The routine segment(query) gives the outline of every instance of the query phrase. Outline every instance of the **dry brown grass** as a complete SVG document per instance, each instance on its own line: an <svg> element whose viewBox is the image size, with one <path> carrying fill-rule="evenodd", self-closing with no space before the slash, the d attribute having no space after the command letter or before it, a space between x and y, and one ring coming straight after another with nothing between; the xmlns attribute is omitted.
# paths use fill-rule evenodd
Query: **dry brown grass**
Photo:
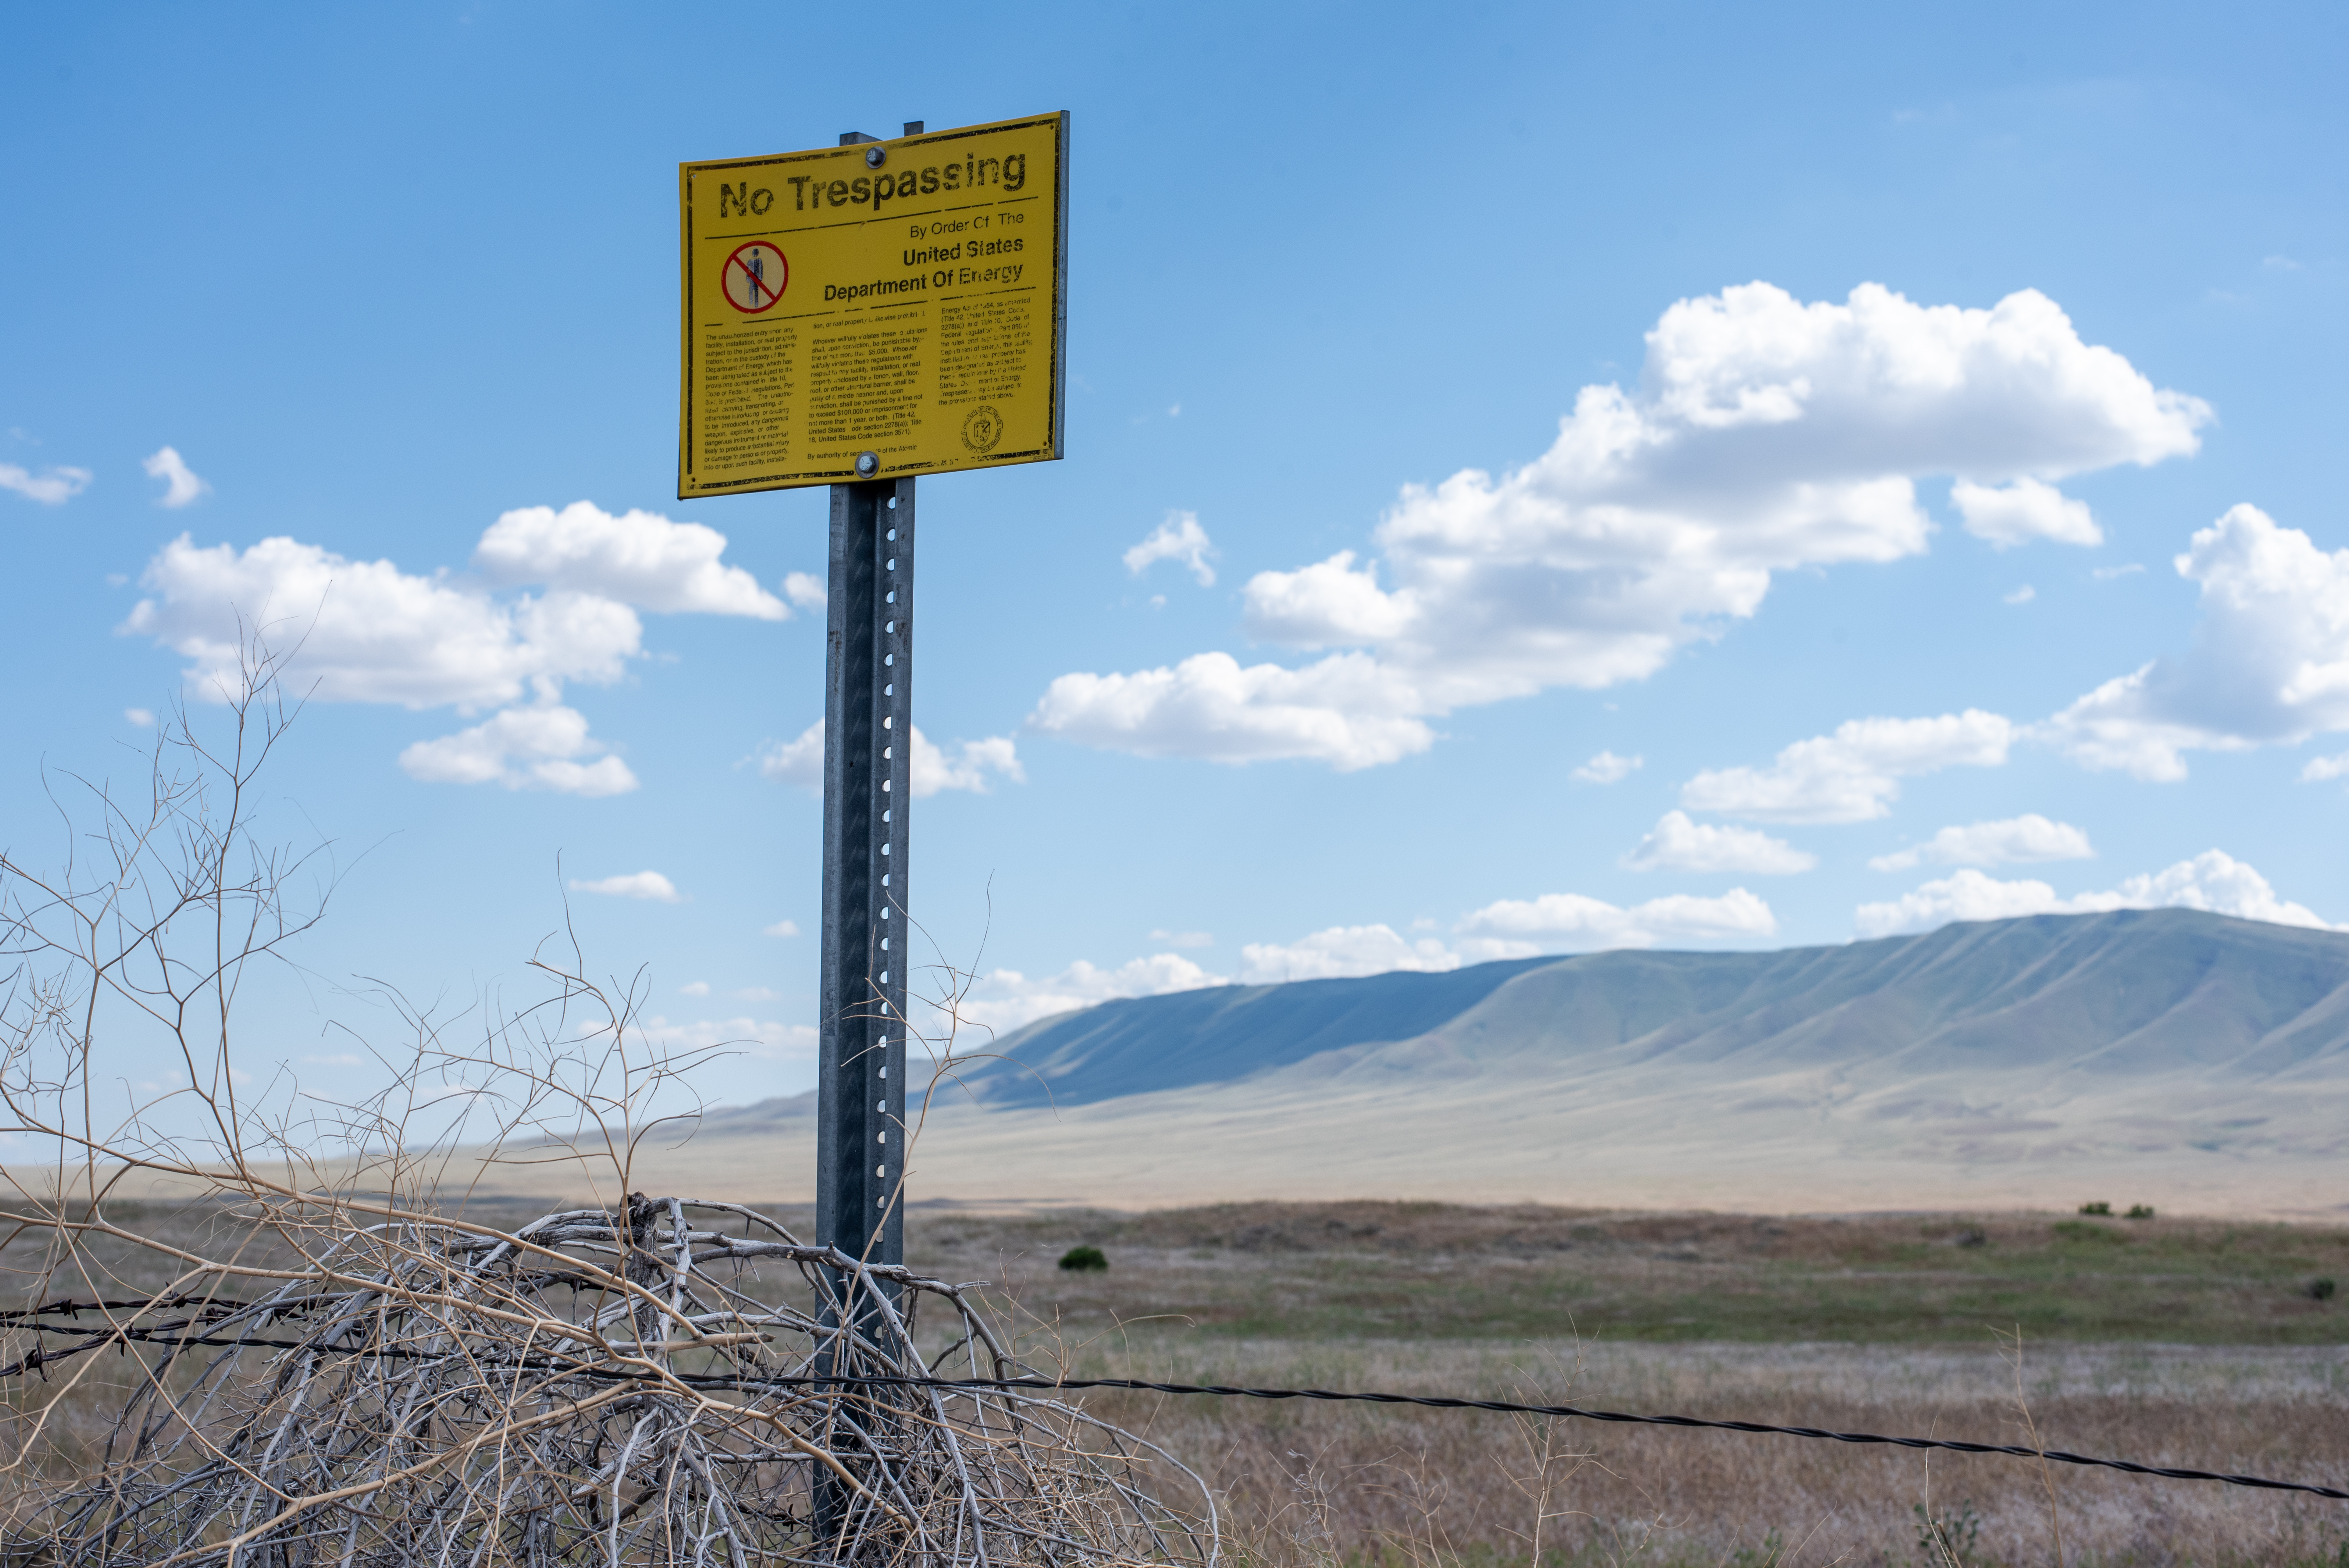
<svg viewBox="0 0 2349 1568"><path fill-rule="evenodd" d="M1981 1562L2054 1563L2043 1479L2027 1461L1847 1446L1786 1438L1565 1423L1552 1435L1529 1419L1459 1411L1123 1396L1098 1402L1102 1413L1192 1458L1224 1492L1236 1534L1268 1563L1302 1565L1327 1556L1526 1555L1534 1510L1527 1482L1545 1436L1583 1462L1554 1464L1547 1543L1594 1561L1726 1562L1777 1535L1795 1563L1900 1563L1917 1558L1915 1506L1979 1511ZM1257 1340L1220 1345L1215 1357L1102 1356L1133 1374L1223 1382L1461 1393L1889 1433L2022 1441L2010 1368L1998 1351L1883 1350L1838 1346L1553 1346ZM2157 1462L2349 1484L2349 1353L2026 1346L2025 1382L2032 1417L2051 1446ZM2332 1563L2349 1534L2349 1504L2054 1467L2068 1562L2112 1564Z"/></svg>

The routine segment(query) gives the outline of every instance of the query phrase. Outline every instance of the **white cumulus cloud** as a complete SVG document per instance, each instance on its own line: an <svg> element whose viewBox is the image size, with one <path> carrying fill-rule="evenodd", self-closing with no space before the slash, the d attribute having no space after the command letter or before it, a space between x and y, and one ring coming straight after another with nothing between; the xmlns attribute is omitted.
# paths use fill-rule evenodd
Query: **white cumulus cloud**
<svg viewBox="0 0 2349 1568"><path fill-rule="evenodd" d="M795 922L786 919L762 928L762 934L781 938L795 937L800 934L800 930Z"/></svg>
<svg viewBox="0 0 2349 1568"><path fill-rule="evenodd" d="M1811 871L1817 863L1816 856L1756 830L1696 823L1682 810L1669 811L1621 861L1630 870L1791 874Z"/></svg>
<svg viewBox="0 0 2349 1568"><path fill-rule="evenodd" d="M2302 769L2300 777L2302 782L2328 781L2349 774L2349 752L2333 757L2311 759Z"/></svg>
<svg viewBox="0 0 2349 1568"><path fill-rule="evenodd" d="M399 753L398 765L411 777L424 782L497 783L510 789L537 789L593 798L626 793L638 788L637 779L620 758L602 754L609 748L589 736L587 719L576 710L561 705L535 705L505 709L481 724L438 739L416 742Z"/></svg>
<svg viewBox="0 0 2349 1568"><path fill-rule="evenodd" d="M1081 960L1052 976L1031 979L1018 970L997 969L974 981L956 1009L962 1025L1002 1034L1040 1018L1116 998L1159 995L1231 983L1178 954L1168 953L1133 959L1111 970ZM984 1047L968 1036L959 1042L962 1051Z"/></svg>
<svg viewBox="0 0 2349 1568"><path fill-rule="evenodd" d="M828 592L823 579L804 572L792 572L786 574L783 583L785 595L794 606L811 613L823 611L828 606Z"/></svg>
<svg viewBox="0 0 2349 1568"><path fill-rule="evenodd" d="M1578 781L1599 784L1611 784L1619 781L1643 766L1644 758L1639 756L1625 758L1603 749L1584 764L1573 769L1569 777Z"/></svg>
<svg viewBox="0 0 2349 1568"><path fill-rule="evenodd" d="M2238 505L2192 537L2189 550L2174 558L2176 571L2200 586L2200 616L2189 649L2178 658L2161 658L2105 683L2048 720L2042 732L2086 767L2125 770L2141 779L2168 781L2185 778L2187 749L2238 750L2266 744L2296 744L2315 734L2349 729L2349 550L2323 552L2304 531L2282 527L2254 506Z"/></svg>
<svg viewBox="0 0 2349 1568"><path fill-rule="evenodd" d="M185 507L210 491L212 486L190 469L177 449L166 445L142 461L143 469L149 476L164 480L167 485L165 492L156 503L171 510Z"/></svg>
<svg viewBox="0 0 2349 1568"><path fill-rule="evenodd" d="M669 1051L688 1052L721 1051L765 1061L801 1061L815 1059L819 1047L819 1031L812 1026L759 1019L747 1016L726 1018L675 1021L655 1014L638 1021L638 1033L649 1043Z"/></svg>
<svg viewBox="0 0 2349 1568"><path fill-rule="evenodd" d="M1392 761L1432 745L1430 721L1460 708L1563 686L1597 688L1652 675L1682 647L1757 613L1776 571L1894 560L1923 552L1932 527L1916 500L1919 479L1944 474L2005 497L1983 501L1985 528L2078 530L2078 517L2018 484L2191 453L2211 412L2198 398L2158 388L2113 349L2084 343L2055 303L2028 290L1984 310L1920 305L1872 284L1841 302L1806 303L1761 282L1671 305L1650 334L1639 387L1585 387L1547 453L1499 477L1467 469L1433 487L1408 486L1376 530L1374 560L1344 552L1295 571L1259 573L1244 592L1248 636L1328 654L1297 669L1212 653L1132 675L1068 675L1052 683L1030 720L1040 730L1111 749L1236 763L1297 757L1351 769Z"/></svg>
<svg viewBox="0 0 2349 1568"><path fill-rule="evenodd" d="M2016 818L1943 827L1928 841L1869 860L1870 868L1881 872L1907 870L1925 862L1951 865L1984 866L2009 863L2028 863L2093 858L2095 853L2085 830L2033 812Z"/></svg>
<svg viewBox="0 0 2349 1568"><path fill-rule="evenodd" d="M1283 758L1312 758L1351 771L1428 750L1435 737L1431 726L1414 715L1415 701L1374 658L1360 653L1338 655L1297 671L1268 663L1243 667L1229 655L1217 652L1192 655L1176 665L1125 674L1069 674L1054 679L1028 720L1038 730L1083 743L1149 757L1185 757L1234 764Z"/></svg>
<svg viewBox="0 0 2349 1568"><path fill-rule="evenodd" d="M573 680L609 685L641 647L641 623L629 606L598 595L558 592L502 601L445 576L407 574L388 560L359 562L284 536L265 539L240 552L226 543L203 549L184 533L152 558L141 580L150 595L135 605L121 630L149 635L191 661L188 685L206 698L236 689L244 629L260 627L285 649L299 642L288 683L320 700L398 704L416 710L448 705L466 710L513 703L534 687L543 696Z"/></svg>
<svg viewBox="0 0 2349 1568"><path fill-rule="evenodd" d="M949 789L987 794L996 778L1024 783L1025 774L1011 738L997 737L951 743L951 749L935 745L916 727L911 729L912 750L909 758L909 793L920 799ZM821 793L823 783L824 722L821 718L791 741L771 743L757 758L763 777Z"/></svg>
<svg viewBox="0 0 2349 1568"><path fill-rule="evenodd" d="M1443 972L1459 967L1464 959L1435 938L1408 941L1386 924L1331 927L1288 944L1249 944L1242 946L1242 982L1262 984L1365 975L1398 971Z"/></svg>
<svg viewBox="0 0 2349 1568"><path fill-rule="evenodd" d="M2002 881L1971 869L1926 883L1898 900L1860 904L1854 920L1862 938L1931 930L1953 921L1983 921L2039 914L2099 913L2120 909L2190 908L2268 923L2340 930L2303 905L2282 899L2255 869L2215 849L2157 872L2127 878L2116 889L2061 898L2049 884L2033 880Z"/></svg>
<svg viewBox="0 0 2349 1568"><path fill-rule="evenodd" d="M89 470L76 467L52 467L36 475L19 465L0 462L0 490L11 490L40 504L59 505L88 488L93 477Z"/></svg>
<svg viewBox="0 0 2349 1568"><path fill-rule="evenodd" d="M1951 498L1968 531L2002 550L2040 539L2083 546L2101 545L2104 537L2086 503L2064 496L2054 487L2026 476L2000 488L1960 480L1952 486Z"/></svg>
<svg viewBox="0 0 2349 1568"><path fill-rule="evenodd" d="M1171 511L1150 535L1123 552L1123 561L1131 573L1139 576L1154 562L1169 559L1182 562L1200 586L1212 586L1216 577L1209 558L1216 553L1209 538L1193 511Z"/></svg>
<svg viewBox="0 0 2349 1568"><path fill-rule="evenodd" d="M682 902L682 898L669 878L656 871L647 870L634 873L618 874L594 880L573 880L567 884L572 891L602 895L671 903Z"/></svg>
<svg viewBox="0 0 2349 1568"><path fill-rule="evenodd" d="M654 612L717 614L781 621L791 614L782 602L761 589L750 572L720 562L728 540L713 529L635 510L616 517L582 500L559 510L543 505L504 511L484 533L474 550L473 565L489 582L502 586L542 584L554 591L592 593Z"/></svg>
<svg viewBox="0 0 2349 1568"><path fill-rule="evenodd" d="M711 530L634 511L615 518L584 500L560 510L542 506L505 512L484 533L473 558L479 575L406 573L390 560L359 561L285 536L267 538L241 551L227 543L202 548L184 533L154 554L140 581L146 593L117 630L151 637L188 661L184 680L200 698L220 700L238 688L245 643L256 634L285 659L285 684L314 700L454 708L461 715L504 707L491 722L404 751L400 763L415 778L612 796L636 788L628 768L586 737L586 720L559 702L567 684L613 684L644 651L640 610L786 618L790 612L741 569L720 562L725 538Z"/></svg>
<svg viewBox="0 0 2349 1568"><path fill-rule="evenodd" d="M1790 822L1838 823L1874 820L1888 815L1902 779L1954 766L2002 766L2020 731L2008 718L1971 708L1961 714L1910 719L1871 717L1847 721L1831 734L1787 746L1767 768L1742 767L1700 773L1682 789L1681 803L1684 808L1757 820Z"/></svg>
<svg viewBox="0 0 2349 1568"><path fill-rule="evenodd" d="M1756 939L1775 934L1778 923L1765 902L1744 888L1737 888L1720 897L1673 895L1623 908L1581 894L1552 893L1531 900L1500 900L1471 913L1456 927L1468 940L1461 944L1473 958L1531 956L1544 951L1648 947L1661 942L1712 942Z"/></svg>

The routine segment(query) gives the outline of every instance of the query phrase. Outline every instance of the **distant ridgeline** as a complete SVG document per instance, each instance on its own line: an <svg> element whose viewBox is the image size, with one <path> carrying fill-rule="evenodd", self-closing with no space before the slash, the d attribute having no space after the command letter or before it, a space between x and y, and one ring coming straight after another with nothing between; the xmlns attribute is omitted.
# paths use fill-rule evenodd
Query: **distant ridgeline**
<svg viewBox="0 0 2349 1568"><path fill-rule="evenodd" d="M1494 963L1454 971L1214 988L1112 1002L1039 1021L996 1042L993 1060L965 1075L969 1093L988 1106L1070 1105L1234 1080L1325 1058L1333 1074L1370 1056L1365 1047L1426 1039L1449 1061L1492 1063L1520 1056L1557 1064L1579 1054L1697 1068L1808 1067L1858 1060L1927 1074L2056 1066L2095 1076L2196 1070L2224 1077L2349 1076L2349 935L2243 921L2194 911L2166 910L1959 923L1920 936L1766 953L1616 952Z"/></svg>

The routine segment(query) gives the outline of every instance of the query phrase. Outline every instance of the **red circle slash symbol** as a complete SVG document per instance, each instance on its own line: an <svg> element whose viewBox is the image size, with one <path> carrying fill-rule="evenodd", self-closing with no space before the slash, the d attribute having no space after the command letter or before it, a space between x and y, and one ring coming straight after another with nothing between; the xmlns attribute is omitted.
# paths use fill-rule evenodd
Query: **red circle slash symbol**
<svg viewBox="0 0 2349 1568"><path fill-rule="evenodd" d="M779 301L789 282L789 263L781 252L767 242L752 242L737 248L728 258L723 270L723 290L730 304L740 313L759 314L769 309Z"/></svg>

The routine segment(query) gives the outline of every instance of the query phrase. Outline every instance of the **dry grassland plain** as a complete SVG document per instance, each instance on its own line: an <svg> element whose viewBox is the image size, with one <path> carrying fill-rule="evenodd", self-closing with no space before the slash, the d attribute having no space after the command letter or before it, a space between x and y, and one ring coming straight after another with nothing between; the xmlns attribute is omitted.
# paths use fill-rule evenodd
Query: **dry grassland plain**
<svg viewBox="0 0 2349 1568"><path fill-rule="evenodd" d="M2313 1291L2318 1279L2349 1280L2349 1230L2271 1223L2013 1213L1793 1218L1354 1202L1228 1205L1135 1213L1065 1210L1002 1213L922 1204L909 1214L908 1263L947 1279L993 1281L1039 1371L1180 1381L1450 1394L1991 1441L2027 1441L2088 1453L2349 1486L2349 1301ZM1237 1559L1267 1568L1369 1565L1943 1563L1920 1538L1920 1512L1951 1524L1961 1563L2097 1565L2349 1564L2349 1503L1983 1458L1749 1436L1387 1407L1094 1393L1092 1408L1168 1446L1220 1490ZM1069 1274L1056 1261L1078 1243L1101 1247L1107 1270ZM32 1260L21 1241L0 1256L17 1280ZM122 1285L160 1284L124 1256ZM11 1390L20 1410L40 1399L38 1385ZM528 1218L492 1203L481 1219Z"/></svg>

